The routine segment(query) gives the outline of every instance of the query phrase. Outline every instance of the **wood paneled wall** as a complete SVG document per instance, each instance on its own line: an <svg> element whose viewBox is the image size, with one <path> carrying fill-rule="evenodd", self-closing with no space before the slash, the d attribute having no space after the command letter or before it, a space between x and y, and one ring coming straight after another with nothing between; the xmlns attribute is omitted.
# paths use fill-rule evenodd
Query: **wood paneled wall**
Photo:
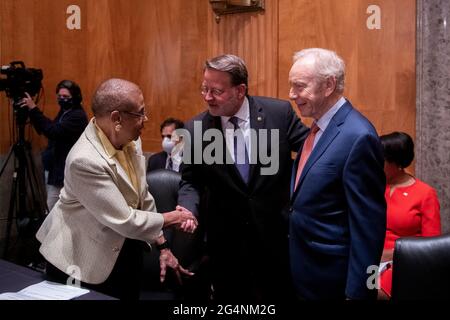
<svg viewBox="0 0 450 320"><path fill-rule="evenodd" d="M119 77L128 79L140 85L143 90L146 102L149 107L150 118L143 133L143 146L145 151L158 151L160 147L159 123L168 116L175 116L185 120L202 110L202 101L199 91L202 75L202 65L207 56L207 17L210 9L208 1L195 1L173 0L169 1L149 0L38 0L0 0L1 33L0 37L1 49L0 64L6 64L14 60L23 60L28 67L42 68L44 73L45 103L44 112L51 117L56 115L58 108L55 99L54 88L61 79L67 78L77 81L82 88L85 108L90 111L90 100L95 89L103 80L113 77ZM2 94L0 116L1 125L0 152L5 153L10 143L8 124L11 119L4 94ZM69 30L66 26L66 8L73 3L81 8L81 30ZM35 145L42 148L46 145L46 139L33 133L30 137Z"/></svg>
<svg viewBox="0 0 450 320"><path fill-rule="evenodd" d="M279 31L280 35L279 46L279 74L280 96L287 99L288 87L286 79L291 64L293 52L310 47L322 47L334 50L343 58L346 64L346 75L345 96L349 98L355 106L373 122L380 134L402 129L415 137L415 0L376 0L345 0L341 1L325 0L280 0L280 16ZM381 10L381 29L368 30L366 23L368 18L367 9L372 4L378 5Z"/></svg>
<svg viewBox="0 0 450 320"><path fill-rule="evenodd" d="M158 151L160 147L159 124L165 117L174 116L186 120L205 108L198 92L202 77L202 67L205 59L223 53L232 53L240 56L248 63L250 94L288 98L288 73L294 52L307 47L326 47L337 51L347 63L346 95L375 125L381 134L400 129L415 135L415 0L265 0L265 12L224 15L218 25L207 0L94 0L0 0L0 64L6 64L13 60L23 60L28 67L42 68L44 72L45 102L44 108L47 115L54 116L57 111L54 89L59 79L68 78L79 82L83 91L85 107L88 111L92 94L100 82L111 77L122 77L138 83L142 88L150 113L150 119L143 134L143 147L145 151ZM5 153L10 145L10 130L11 114L4 93L0 93L0 153ZM367 7L376 3L381 9L381 30L370 30L366 27ZM81 30L66 29L67 7L74 4L81 8ZM34 146L41 148L46 145L46 140L29 130Z"/></svg>
<svg viewBox="0 0 450 320"><path fill-rule="evenodd" d="M226 15L222 16L219 23L215 23L215 15L210 12L208 22L208 58L225 53L230 53L240 56L246 63L249 73L249 94L254 95L266 95L275 97L278 96L278 0L265 0L265 12L247 13L235 15Z"/></svg>

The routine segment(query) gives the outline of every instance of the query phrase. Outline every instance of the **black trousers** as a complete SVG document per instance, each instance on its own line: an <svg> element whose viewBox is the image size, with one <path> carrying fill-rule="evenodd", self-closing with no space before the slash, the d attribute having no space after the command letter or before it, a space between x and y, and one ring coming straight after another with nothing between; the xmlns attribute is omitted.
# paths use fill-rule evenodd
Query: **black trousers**
<svg viewBox="0 0 450 320"><path fill-rule="evenodd" d="M123 300L137 300L139 299L142 276L143 256L144 248L146 244L142 241L131 239L126 239L113 269L106 281L100 284L92 284L81 282L81 286ZM69 276L48 262L47 263L46 272L48 280L65 284Z"/></svg>

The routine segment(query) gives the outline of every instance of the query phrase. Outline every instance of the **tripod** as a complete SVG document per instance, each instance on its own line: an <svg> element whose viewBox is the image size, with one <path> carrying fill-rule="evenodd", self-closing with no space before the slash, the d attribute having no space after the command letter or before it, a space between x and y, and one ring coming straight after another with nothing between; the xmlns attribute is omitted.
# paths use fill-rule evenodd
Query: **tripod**
<svg viewBox="0 0 450 320"><path fill-rule="evenodd" d="M19 239L21 236L28 237L33 237L48 211L44 192L37 178L35 165L31 153L31 144L25 140L25 126L28 116L28 112L27 108L22 108L14 101L13 106L17 128L18 138L16 142L12 145L8 154L0 170L0 177L1 177L10 160L13 159L13 172L10 201L7 219L7 226L3 258L7 260L11 238L11 231L13 220L16 220L16 225Z"/></svg>

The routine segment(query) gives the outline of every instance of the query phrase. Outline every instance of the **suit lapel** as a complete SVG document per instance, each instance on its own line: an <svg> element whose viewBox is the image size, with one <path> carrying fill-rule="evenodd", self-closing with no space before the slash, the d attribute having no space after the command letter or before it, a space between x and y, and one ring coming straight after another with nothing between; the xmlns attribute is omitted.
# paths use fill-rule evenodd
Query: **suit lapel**
<svg viewBox="0 0 450 320"><path fill-rule="evenodd" d="M227 147L225 139L225 133L222 127L221 118L212 116L207 112L205 116L202 121L203 133L207 130L212 128L220 130L222 133L222 142L223 148L222 152L223 156L223 165L217 166L217 170L225 170L224 174L230 177L230 181L231 181L242 190L246 190L248 188L247 184L243 180L237 168L233 163L227 165L227 156L232 162L232 158ZM212 142L207 141L203 141L203 146L202 150L204 150L207 145ZM252 171L250 171L249 183L250 181Z"/></svg>
<svg viewBox="0 0 450 320"><path fill-rule="evenodd" d="M311 168L317 161L325 152L332 142L340 132L340 126L344 123L347 116L349 112L353 109L350 103L347 101L338 111L333 117L330 121L327 127L314 148L312 152L305 165L299 180L297 187L294 191L293 198L296 195L305 177L308 173ZM297 168L301 152L299 152L293 168ZM296 169L293 175L295 177L296 173ZM295 182L291 181L292 186Z"/></svg>
<svg viewBox="0 0 450 320"><path fill-rule="evenodd" d="M260 166L258 159L258 153L254 154L259 148L259 139L258 134L259 130L265 128L265 115L262 109L258 106L256 102L252 97L248 97L249 102L250 122L250 128L254 130L257 133L255 138L251 142L253 153L251 154L251 158L256 159L255 164L250 158L250 163L249 184L248 182L249 187L253 187L256 180L255 179L256 173ZM270 144L270 139L268 139L268 143ZM268 149L269 150L271 149L269 144Z"/></svg>
<svg viewBox="0 0 450 320"><path fill-rule="evenodd" d="M147 189L146 188L146 184L147 184L146 180L145 165L145 158L143 155L139 154L138 150L136 150L136 153L132 158L133 163L138 181L139 186L139 190L137 190L138 195L143 193L142 192Z"/></svg>
<svg viewBox="0 0 450 320"><path fill-rule="evenodd" d="M222 134L221 133L222 145L223 163L226 164L226 158L232 159L227 147L226 144L225 138L225 134L222 127L221 118L219 117L215 117L211 116L208 112L206 114L202 121L202 134L209 129L215 129L219 130ZM207 146L212 142L208 141L204 141L201 137L197 137L202 139L202 152L204 151ZM236 171L237 173L237 168Z"/></svg>
<svg viewBox="0 0 450 320"><path fill-rule="evenodd" d="M117 172L116 168L116 164L113 159L111 159L104 149L104 148L99 139L97 135L97 134L94 122L94 118L92 118L87 127L85 131L86 139L90 142L100 155L108 164L110 166L114 169L114 172Z"/></svg>
<svg viewBox="0 0 450 320"><path fill-rule="evenodd" d="M298 152L294 161L294 162L292 170L290 187L291 193L291 198L293 198L293 196L298 188L294 189L295 185L296 175L301 154L303 147L303 145Z"/></svg>
<svg viewBox="0 0 450 320"><path fill-rule="evenodd" d="M324 133L323 133L318 142L314 148L303 169L296 191L298 190L303 181L305 176L314 164L323 154L338 134L339 134L340 130L331 120L330 122Z"/></svg>
<svg viewBox="0 0 450 320"><path fill-rule="evenodd" d="M113 179L120 179L124 181L130 191L139 196L138 192L134 188L129 178L124 169L120 166L115 158L111 158L106 152L101 142L98 137L93 119L92 118L86 129L86 137L101 156L108 164L115 175L114 175ZM141 174L145 174L140 170L144 170L145 166L145 158L141 155L142 159L135 159L133 156L133 163L135 166L136 174L138 175L138 179L141 180ZM142 182L140 182L140 186L142 186ZM143 162L143 167L141 166Z"/></svg>

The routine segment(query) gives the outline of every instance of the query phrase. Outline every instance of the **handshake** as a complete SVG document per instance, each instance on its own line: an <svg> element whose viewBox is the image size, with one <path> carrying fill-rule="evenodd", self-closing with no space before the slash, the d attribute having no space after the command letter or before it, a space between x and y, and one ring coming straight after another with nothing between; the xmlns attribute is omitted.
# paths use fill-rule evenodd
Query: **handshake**
<svg viewBox="0 0 450 320"><path fill-rule="evenodd" d="M164 213L163 212L164 221L163 228L169 227L175 225L175 227L185 232L189 233L193 233L196 229L198 225L198 222L195 216L190 211L185 208L181 206L176 206L176 210Z"/></svg>

